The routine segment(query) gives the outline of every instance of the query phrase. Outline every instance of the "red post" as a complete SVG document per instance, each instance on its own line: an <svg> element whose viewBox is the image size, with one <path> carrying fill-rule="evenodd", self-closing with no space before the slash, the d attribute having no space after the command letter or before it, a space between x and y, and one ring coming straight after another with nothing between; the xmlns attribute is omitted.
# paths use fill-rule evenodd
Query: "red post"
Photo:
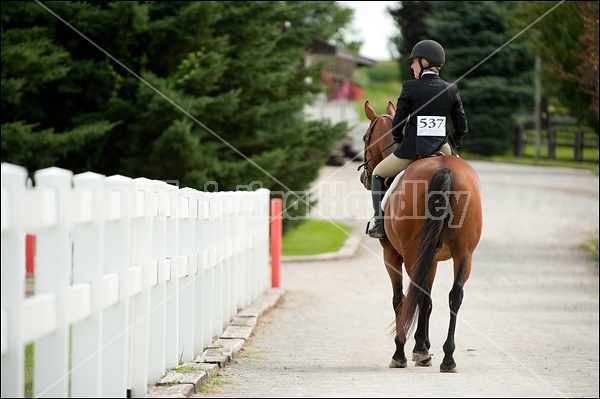
<svg viewBox="0 0 600 399"><path fill-rule="evenodd" d="M280 288L280 272L282 248L282 199L271 199L271 213L270 230L271 252L272 283L273 288Z"/></svg>
<svg viewBox="0 0 600 399"><path fill-rule="evenodd" d="M26 238L26 274L33 274L34 272L35 245L35 236L27 233Z"/></svg>

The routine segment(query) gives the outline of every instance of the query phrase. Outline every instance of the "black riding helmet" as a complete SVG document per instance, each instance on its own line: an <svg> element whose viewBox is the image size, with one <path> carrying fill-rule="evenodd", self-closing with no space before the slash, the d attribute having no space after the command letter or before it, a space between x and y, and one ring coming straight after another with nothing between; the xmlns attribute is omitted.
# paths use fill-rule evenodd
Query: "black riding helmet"
<svg viewBox="0 0 600 399"><path fill-rule="evenodd" d="M410 55L406 60L411 60L418 57L422 72L424 68L437 67L441 67L445 62L445 53L444 49L438 42L431 40L422 40L415 45L412 50ZM427 66L423 66L422 61L423 57L427 60L428 64Z"/></svg>

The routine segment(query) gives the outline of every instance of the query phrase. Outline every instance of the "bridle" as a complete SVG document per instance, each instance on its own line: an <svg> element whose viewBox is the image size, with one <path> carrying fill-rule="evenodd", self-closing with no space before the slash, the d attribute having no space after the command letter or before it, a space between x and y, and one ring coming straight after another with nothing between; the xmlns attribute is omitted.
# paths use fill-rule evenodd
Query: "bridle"
<svg viewBox="0 0 600 399"><path fill-rule="evenodd" d="M364 167L365 169L365 175L366 181L370 181L373 171L369 165L369 162L395 144L393 141L387 146L376 154L372 154L370 147L370 140L374 127L378 120L383 117L387 117L389 119L393 119L391 115L384 114L378 116L371 122L369 127L365 133L363 137L364 147L364 163L358 166L357 171Z"/></svg>

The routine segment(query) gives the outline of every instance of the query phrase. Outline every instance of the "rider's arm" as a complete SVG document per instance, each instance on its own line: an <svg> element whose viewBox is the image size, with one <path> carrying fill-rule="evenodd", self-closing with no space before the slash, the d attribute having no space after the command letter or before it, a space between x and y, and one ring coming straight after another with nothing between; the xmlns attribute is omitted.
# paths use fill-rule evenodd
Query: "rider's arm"
<svg viewBox="0 0 600 399"><path fill-rule="evenodd" d="M393 119L393 125L392 134L396 143L400 143L404 137L404 130L409 118L410 114L410 100L408 84L405 82L402 87L401 91L400 96L397 101L396 110L395 115Z"/></svg>
<svg viewBox="0 0 600 399"><path fill-rule="evenodd" d="M464 137L468 131L468 127L467 120L460 97L456 88L454 85L455 90L454 97L454 103L451 110L451 114L452 123L454 127L453 139L456 147L460 146Z"/></svg>

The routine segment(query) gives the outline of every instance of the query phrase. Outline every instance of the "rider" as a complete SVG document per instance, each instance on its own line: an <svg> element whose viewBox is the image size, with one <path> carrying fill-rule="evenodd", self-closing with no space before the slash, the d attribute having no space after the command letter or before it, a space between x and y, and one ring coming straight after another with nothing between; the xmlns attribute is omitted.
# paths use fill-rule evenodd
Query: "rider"
<svg viewBox="0 0 600 399"><path fill-rule="evenodd" d="M447 141L449 134L446 122L449 115L454 129L451 139L456 147L460 146L463 138L468 131L466 118L456 84L448 83L439 77L440 70L445 61L445 51L438 42L431 40L422 40L414 46L409 57L415 80L409 80L403 83L401 92L397 101L396 112L394 117L392 134L395 142L399 144L391 155L387 157L374 168L371 188L375 223L368 233L371 237L381 239L385 237L385 233L381 205L386 190L384 184L385 179L395 176L409 166L416 159L429 156L438 150L447 155L452 155L452 150Z"/></svg>

